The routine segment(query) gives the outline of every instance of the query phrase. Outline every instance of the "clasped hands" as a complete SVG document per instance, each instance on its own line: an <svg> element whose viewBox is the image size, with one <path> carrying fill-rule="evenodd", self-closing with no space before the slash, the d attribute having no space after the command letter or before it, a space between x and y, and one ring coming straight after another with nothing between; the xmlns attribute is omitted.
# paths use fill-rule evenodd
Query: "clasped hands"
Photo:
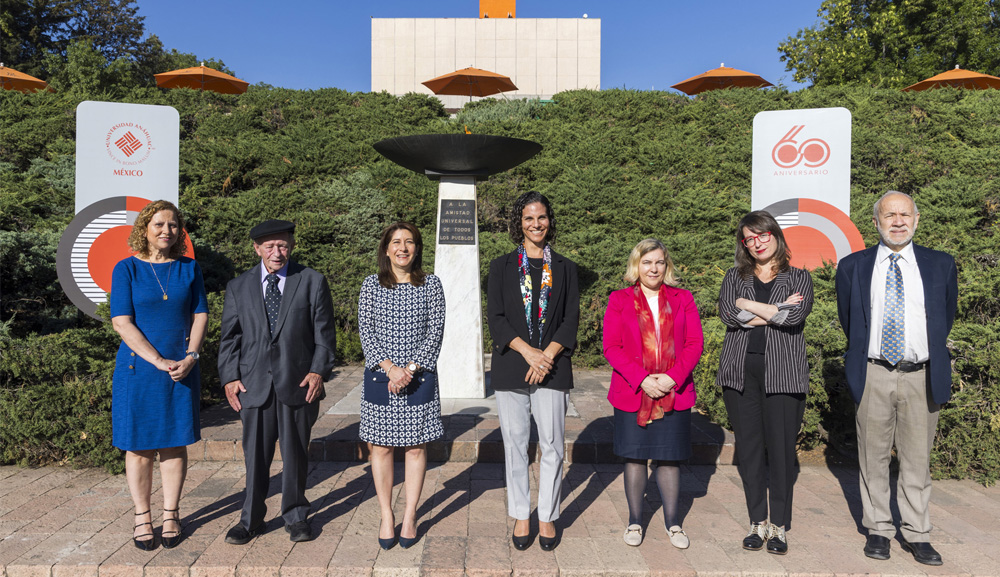
<svg viewBox="0 0 1000 577"><path fill-rule="evenodd" d="M660 373L661 374L650 374L639 384L642 389L651 399L658 399L668 394L676 386L676 382L668 375Z"/></svg>
<svg viewBox="0 0 1000 577"><path fill-rule="evenodd" d="M389 377L388 392L397 394L403 390L411 381L414 375L413 373L406 368L393 364L387 373Z"/></svg>
<svg viewBox="0 0 1000 577"><path fill-rule="evenodd" d="M529 369L525 376L525 381L531 385L536 385L541 383L550 372L554 366L555 360L543 351L532 347L521 354L529 365Z"/></svg>
<svg viewBox="0 0 1000 577"><path fill-rule="evenodd" d="M185 378L193 368L197 361L190 356L186 356L183 360L177 361L166 359L159 359L155 364L156 368L162 371L167 372L172 380L176 382Z"/></svg>

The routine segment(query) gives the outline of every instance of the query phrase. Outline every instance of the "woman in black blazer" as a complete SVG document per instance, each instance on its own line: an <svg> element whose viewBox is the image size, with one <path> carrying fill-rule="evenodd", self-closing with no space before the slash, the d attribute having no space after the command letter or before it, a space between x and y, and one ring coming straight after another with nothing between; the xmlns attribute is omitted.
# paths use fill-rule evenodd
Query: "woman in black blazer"
<svg viewBox="0 0 1000 577"><path fill-rule="evenodd" d="M545 550L552 550L558 542L554 521L559 517L560 506L566 406L573 379L570 357L575 346L579 317L579 292L576 264L552 250L548 243L555 235L555 220L549 200L538 192L527 192L516 200L511 215L508 232L518 249L491 261L488 283L487 317L493 344L490 382L495 392L505 451L505 471L508 499L508 514L516 519L511 541L517 549L524 550L530 545L529 522L530 509L528 444L531 418L535 419L541 453L538 496L539 544Z"/></svg>
<svg viewBox="0 0 1000 577"><path fill-rule="evenodd" d="M766 549L770 554L786 554L788 548L785 531L790 520L796 461L795 445L802 421L809 384L809 372L803 328L813 304L813 287L809 272L789 265L791 255L779 224L768 212L755 211L744 216L737 228L735 265L724 276L719 299L719 314L726 328L716 381L723 389L723 398L736 438L736 451L751 524L742 546L749 550Z"/></svg>

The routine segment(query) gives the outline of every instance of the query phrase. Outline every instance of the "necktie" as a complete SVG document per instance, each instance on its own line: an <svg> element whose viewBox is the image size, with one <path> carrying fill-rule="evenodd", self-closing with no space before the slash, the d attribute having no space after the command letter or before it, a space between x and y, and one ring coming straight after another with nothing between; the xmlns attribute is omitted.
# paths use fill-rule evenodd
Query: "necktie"
<svg viewBox="0 0 1000 577"><path fill-rule="evenodd" d="M279 277L273 273L266 276L267 285L264 301L269 325L269 332L273 333L280 308L281 298L282 296L278 288Z"/></svg>
<svg viewBox="0 0 1000 577"><path fill-rule="evenodd" d="M886 277L882 332L881 351L886 361L895 366L903 358L905 341L904 336L905 317L904 298L904 291L902 275L898 262L900 255L895 253L890 255L891 262Z"/></svg>

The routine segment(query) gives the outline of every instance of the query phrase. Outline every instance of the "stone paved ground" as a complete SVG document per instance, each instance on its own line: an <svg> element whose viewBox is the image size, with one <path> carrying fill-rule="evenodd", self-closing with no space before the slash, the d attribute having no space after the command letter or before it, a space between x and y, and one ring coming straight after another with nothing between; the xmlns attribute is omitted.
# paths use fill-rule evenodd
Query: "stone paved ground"
<svg viewBox="0 0 1000 577"><path fill-rule="evenodd" d="M232 419L220 411L202 432L219 444L202 443L203 458L191 461L182 507L186 539L174 550L139 551L131 545L132 506L124 478L93 469L0 467L0 565L3 577L322 577L342 575L669 575L673 577L769 576L819 577L823 576L1000 575L1000 489L963 481L935 481L932 499L933 542L946 561L937 568L919 565L894 542L890 561L874 561L863 556L857 473L855 469L823 465L802 467L796 486L789 555L782 557L740 549L747 522L741 485L735 467L728 464L688 464L682 470L681 510L692 548L682 551L673 548L665 537L655 485L650 484L646 541L638 548L627 547L620 538L627 518L620 464L598 462L593 447L566 463L560 545L552 552L543 552L536 543L523 553L510 546L511 520L506 517L502 464L484 461L475 443L465 448L464 458L430 464L420 507L419 542L409 550L381 551L376 542L379 515L368 465L363 461L316 460L311 466L308 494L313 503L316 541L292 544L278 519L270 519L267 532L243 547L224 544L225 531L238 521L245 470L231 452L238 449ZM599 402L602 373L582 372L575 402L575 444L606 442L605 431L593 425L607 416ZM487 440L497 435L495 419L486 412L453 433L455 439ZM329 383L325 412L348 395L350 382ZM272 471L271 518L279 508L280 460ZM395 511L401 520L401 465L397 465ZM705 436L724 446L727 436L706 428ZM326 451L337 431L323 432ZM725 450L718 449L719 462L725 463ZM159 512L154 520L159 533Z"/></svg>

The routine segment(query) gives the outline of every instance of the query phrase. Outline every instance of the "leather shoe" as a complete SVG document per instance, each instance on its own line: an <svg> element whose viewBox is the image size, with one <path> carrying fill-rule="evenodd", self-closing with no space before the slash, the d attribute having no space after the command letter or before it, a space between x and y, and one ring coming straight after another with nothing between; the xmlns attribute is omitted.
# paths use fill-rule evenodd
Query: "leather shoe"
<svg viewBox="0 0 1000 577"><path fill-rule="evenodd" d="M927 542L909 542L901 537L901 545L904 550L912 554L915 560L922 564L935 566L939 566L943 564L942 556Z"/></svg>
<svg viewBox="0 0 1000 577"><path fill-rule="evenodd" d="M868 535L866 544L864 548L864 552L867 557L879 560L886 560L890 559L890 540L886 537L878 535Z"/></svg>
<svg viewBox="0 0 1000 577"><path fill-rule="evenodd" d="M515 548L520 551L526 550L531 544L532 540L530 533L528 535L520 536L512 535L512 542Z"/></svg>
<svg viewBox="0 0 1000 577"><path fill-rule="evenodd" d="M545 551L551 551L557 546L558 542L558 535L555 537L545 537L540 535L538 538L540 548Z"/></svg>
<svg viewBox="0 0 1000 577"><path fill-rule="evenodd" d="M289 525L285 525L285 531L290 534L290 540L293 542L301 542L310 541L314 539L311 527L307 521L300 521Z"/></svg>
<svg viewBox="0 0 1000 577"><path fill-rule="evenodd" d="M253 529L248 530L241 524L236 525L227 532L225 539L226 543L237 545L243 545L247 543L257 536L263 533L264 528L264 524L262 523Z"/></svg>

